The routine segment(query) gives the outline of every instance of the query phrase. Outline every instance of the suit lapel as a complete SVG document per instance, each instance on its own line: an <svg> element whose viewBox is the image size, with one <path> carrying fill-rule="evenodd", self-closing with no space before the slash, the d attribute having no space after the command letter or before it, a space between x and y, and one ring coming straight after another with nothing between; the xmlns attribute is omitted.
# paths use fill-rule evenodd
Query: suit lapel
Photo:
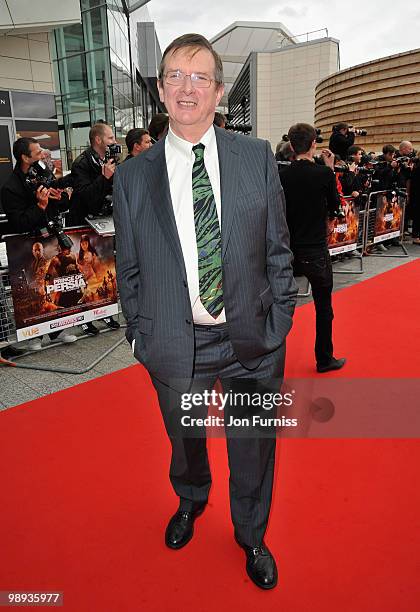
<svg viewBox="0 0 420 612"><path fill-rule="evenodd" d="M175 219L170 192L169 182L166 163L165 152L165 140L161 140L145 153L149 162L149 169L146 174L146 178L152 195L152 200L158 220L169 244L174 254L180 265L185 279L186 275L185 265Z"/></svg>
<svg viewBox="0 0 420 612"><path fill-rule="evenodd" d="M225 256L228 244L234 216L237 197L240 156L240 151L235 136L230 134L224 130L215 128L220 170L221 200L222 221L221 222L222 246L222 260Z"/></svg>

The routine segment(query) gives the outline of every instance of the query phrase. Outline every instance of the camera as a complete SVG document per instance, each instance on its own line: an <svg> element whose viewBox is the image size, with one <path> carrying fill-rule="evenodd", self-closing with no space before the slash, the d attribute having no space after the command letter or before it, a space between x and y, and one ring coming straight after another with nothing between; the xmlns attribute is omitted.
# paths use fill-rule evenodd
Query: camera
<svg viewBox="0 0 420 612"><path fill-rule="evenodd" d="M63 189L68 187L72 187L72 179L71 175L57 179L51 171L45 164L43 161L39 161L31 165L25 178L25 182L34 192L41 186L46 188Z"/></svg>
<svg viewBox="0 0 420 612"><path fill-rule="evenodd" d="M342 173L349 172L349 166L346 164L342 164L344 165L334 165L334 172L337 173Z"/></svg>
<svg viewBox="0 0 420 612"><path fill-rule="evenodd" d="M353 131L356 135L363 136L367 136L368 133L367 130L363 129L354 128L351 124L350 126L349 124L348 129Z"/></svg>
<svg viewBox="0 0 420 612"><path fill-rule="evenodd" d="M103 205L100 214L100 216L108 216L112 215L113 211L113 204L112 195L109 195L105 196Z"/></svg>
<svg viewBox="0 0 420 612"><path fill-rule="evenodd" d="M399 157L394 160L398 163L398 167L402 167L402 166L408 169L409 169L413 166L416 166L418 163L420 158L416 158L414 153L408 155Z"/></svg>
<svg viewBox="0 0 420 612"><path fill-rule="evenodd" d="M321 129L319 128L315 128L316 134L317 135L315 141L316 139L316 143L322 143L324 139L322 138L321 133Z"/></svg>
<svg viewBox="0 0 420 612"><path fill-rule="evenodd" d="M368 134L367 130L363 129L354 128L354 126L350 125L347 126L347 127L349 131L353 131L356 135L365 136ZM338 132L346 127L345 123L341 123L334 125L332 129L334 133L335 132Z"/></svg>
<svg viewBox="0 0 420 612"><path fill-rule="evenodd" d="M105 154L105 163L109 161L110 160L114 160L116 163L118 160L118 158L122 151L122 149L121 145L114 143L109 145L108 144Z"/></svg>
<svg viewBox="0 0 420 612"><path fill-rule="evenodd" d="M52 219L48 221L45 227L41 228L40 233L43 238L52 237L56 237L60 247L65 249L69 249L73 246L73 242L70 237L65 234L63 230L63 224L60 215L58 215Z"/></svg>
<svg viewBox="0 0 420 612"><path fill-rule="evenodd" d="M358 174L361 174L367 176L374 176L372 175L376 172L376 168L368 168L364 166L357 166Z"/></svg>

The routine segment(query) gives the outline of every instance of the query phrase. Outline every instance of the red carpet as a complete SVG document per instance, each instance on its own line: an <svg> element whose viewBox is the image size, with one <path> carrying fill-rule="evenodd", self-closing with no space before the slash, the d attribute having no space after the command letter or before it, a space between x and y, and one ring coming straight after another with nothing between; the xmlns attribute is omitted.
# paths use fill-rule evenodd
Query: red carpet
<svg viewBox="0 0 420 612"><path fill-rule="evenodd" d="M195 538L185 549L175 552L164 548L163 531L176 503L167 478L169 448L154 393L142 367L136 366L3 412L0 416L1 508L0 539L1 545L0 590L63 590L66 612L124 612L177 610L283 610L289 612L415 612L420 600L419 562L420 536L419 443L415 440L286 440L279 443L275 493L267 540L279 563L279 587L270 593L257 590L244 573L244 555L233 541L228 506L225 440L213 439L209 442L214 481L208 510L197 521ZM350 364L332 377L397 377L419 377L418 349L420 342L418 319L420 260L334 294L336 355L347 355ZM298 309L288 348L288 376L312 376L313 306L309 304Z"/></svg>

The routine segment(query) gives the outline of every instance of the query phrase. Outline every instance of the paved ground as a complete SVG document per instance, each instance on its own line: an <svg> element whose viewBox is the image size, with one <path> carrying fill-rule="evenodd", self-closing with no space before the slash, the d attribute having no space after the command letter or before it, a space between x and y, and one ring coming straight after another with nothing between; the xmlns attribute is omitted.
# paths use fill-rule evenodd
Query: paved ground
<svg viewBox="0 0 420 612"><path fill-rule="evenodd" d="M118 347L86 373L80 374L71 374L56 372L49 372L0 366L0 410L58 391L123 368L136 363L127 342L123 341ZM105 331L96 337L81 337L74 344L57 346L24 356L17 360L17 364L50 366L53 370L58 367L79 370L86 368L91 364L103 353L124 337L124 329L116 331ZM406 243L410 258L382 257L371 256L363 258L364 274L334 274L335 291L350 286L420 257L420 247ZM358 261L353 258L334 264L334 272L338 272L342 267L358 270ZM403 253L396 246L387 251L387 255ZM298 304L310 301L311 297L299 299ZM104 327L99 322L98 326Z"/></svg>

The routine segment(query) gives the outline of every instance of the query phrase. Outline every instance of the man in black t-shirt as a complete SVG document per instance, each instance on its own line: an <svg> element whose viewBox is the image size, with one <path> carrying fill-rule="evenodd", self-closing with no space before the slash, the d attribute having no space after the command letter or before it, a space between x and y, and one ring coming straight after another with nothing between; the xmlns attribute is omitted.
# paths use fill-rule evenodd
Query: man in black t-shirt
<svg viewBox="0 0 420 612"><path fill-rule="evenodd" d="M316 131L310 124L300 123L291 127L288 135L297 159L288 166L281 167L280 176L286 199L286 215L290 233L290 245L294 255L294 263L295 271L306 276L311 284L316 312L316 332L315 353L318 373L342 368L346 359L336 359L333 355L332 328L333 312L331 300L333 281L331 261L327 245L327 218L337 216L340 204L333 167L335 158L329 150L323 151L324 165L314 163L314 154L316 150Z"/></svg>

